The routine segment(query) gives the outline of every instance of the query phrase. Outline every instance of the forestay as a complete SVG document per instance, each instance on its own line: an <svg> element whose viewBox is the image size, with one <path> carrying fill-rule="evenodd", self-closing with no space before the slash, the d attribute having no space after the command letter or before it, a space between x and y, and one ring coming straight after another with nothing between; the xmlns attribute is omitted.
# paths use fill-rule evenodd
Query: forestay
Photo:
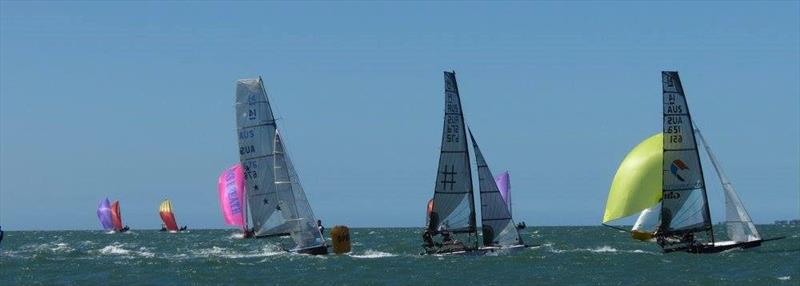
<svg viewBox="0 0 800 286"><path fill-rule="evenodd" d="M276 125L269 101L261 79L243 79L237 81L236 96L236 111L240 160L244 168L248 201L248 205L253 223L254 233L257 236L287 235L286 219L281 215L273 176L274 172L273 145L276 132Z"/></svg>
<svg viewBox="0 0 800 286"><path fill-rule="evenodd" d="M274 156L274 173L276 190L279 200L278 204L283 216L287 219L287 230L295 242L298 249L320 246L324 245L324 239L316 223L316 219L302 187L299 182L299 178L292 164L280 135L277 131L275 135Z"/></svg>
<svg viewBox="0 0 800 286"><path fill-rule="evenodd" d="M444 230L457 233L476 233L476 224L474 202L469 156L461 104L454 72L444 72L445 90L445 109L443 130L438 170L435 186L433 210L429 222L428 229L433 232Z"/></svg>
<svg viewBox="0 0 800 286"><path fill-rule="evenodd" d="M683 89L677 72L662 72L663 102L663 157L662 168L663 172L661 222L661 234L667 236L690 232L706 231L711 229L711 223L704 180L696 143L690 114Z"/></svg>
<svg viewBox="0 0 800 286"><path fill-rule="evenodd" d="M726 210L726 223L727 233L730 239L737 242L743 242L760 240L761 238L756 228L744 206L738 196L732 184L722 170L721 166L711 148L697 127L694 131L700 139L718 176L725 194Z"/></svg>
<svg viewBox="0 0 800 286"><path fill-rule="evenodd" d="M481 205L481 217L483 241L484 246L506 246L522 244L520 236L509 210L500 192L489 168L471 131L470 138L472 142L476 158L476 163L478 171L480 197Z"/></svg>

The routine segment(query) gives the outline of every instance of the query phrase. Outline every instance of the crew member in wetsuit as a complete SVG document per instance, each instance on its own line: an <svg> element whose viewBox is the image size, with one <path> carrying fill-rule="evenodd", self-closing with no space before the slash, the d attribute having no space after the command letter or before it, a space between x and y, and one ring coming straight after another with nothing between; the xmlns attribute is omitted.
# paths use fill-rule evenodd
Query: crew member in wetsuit
<svg viewBox="0 0 800 286"><path fill-rule="evenodd" d="M324 229L325 229L321 222L322 221L318 219L317 221L317 225L318 229L320 232L320 233L324 233Z"/></svg>
<svg viewBox="0 0 800 286"><path fill-rule="evenodd" d="M526 227L526 226L525 222L520 222L519 224L518 222L517 229L520 230L525 229Z"/></svg>
<svg viewBox="0 0 800 286"><path fill-rule="evenodd" d="M167 230L164 224L162 224L161 227L160 231L166 231Z"/></svg>
<svg viewBox="0 0 800 286"><path fill-rule="evenodd" d="M454 242L449 231L446 230L441 233L441 234L443 238L442 241L443 244L451 244Z"/></svg>
<svg viewBox="0 0 800 286"><path fill-rule="evenodd" d="M426 248L431 248L435 246L434 241L431 234L430 230L427 230L422 234L424 243L423 246Z"/></svg>
<svg viewBox="0 0 800 286"><path fill-rule="evenodd" d="M184 226L179 229L181 231L186 231L187 230L187 226Z"/></svg>

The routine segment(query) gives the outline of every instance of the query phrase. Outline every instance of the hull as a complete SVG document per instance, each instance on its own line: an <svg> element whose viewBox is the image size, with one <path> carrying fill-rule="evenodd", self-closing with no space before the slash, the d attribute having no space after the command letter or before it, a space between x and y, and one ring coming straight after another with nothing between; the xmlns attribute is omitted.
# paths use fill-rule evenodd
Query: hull
<svg viewBox="0 0 800 286"><path fill-rule="evenodd" d="M449 246L446 245L436 249L428 249L421 255L427 255L444 256L453 255L476 256L484 255L490 253L514 253L533 246L525 245L515 245L502 247L492 246L479 247L478 249L465 247L463 245Z"/></svg>
<svg viewBox="0 0 800 286"><path fill-rule="evenodd" d="M665 249L663 253L679 252L677 251L699 254L706 254L717 253L733 249L746 249L761 246L763 240L753 240L755 241L742 242L726 241L711 243L693 245L681 248Z"/></svg>
<svg viewBox="0 0 800 286"><path fill-rule="evenodd" d="M328 254L328 250L326 245L322 245L322 246L313 247L298 249L292 249L291 252L294 252L299 254L318 255L326 255Z"/></svg>

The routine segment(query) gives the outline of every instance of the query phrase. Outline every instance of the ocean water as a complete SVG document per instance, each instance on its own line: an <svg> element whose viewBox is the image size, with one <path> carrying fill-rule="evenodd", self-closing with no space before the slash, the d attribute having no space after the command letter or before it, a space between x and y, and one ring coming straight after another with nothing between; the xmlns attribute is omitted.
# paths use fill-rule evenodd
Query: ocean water
<svg viewBox="0 0 800 286"><path fill-rule="evenodd" d="M282 244L289 245L289 240L253 239L237 239L235 230L192 230L186 233L172 234L149 230L133 230L129 233L111 234L100 231L9 231L0 245L0 285L184 285L188 284L245 285L552 285L676 285L684 284L721 285L800 285L800 227L766 225L758 227L764 237L787 236L782 240L766 243L759 248L706 255L680 253L662 254L656 244L633 241L626 234L603 227L530 227L523 233L527 242L541 245L516 253L474 257L446 256L420 256L421 228L351 228L353 252L347 255L310 256L286 253L280 249Z"/></svg>

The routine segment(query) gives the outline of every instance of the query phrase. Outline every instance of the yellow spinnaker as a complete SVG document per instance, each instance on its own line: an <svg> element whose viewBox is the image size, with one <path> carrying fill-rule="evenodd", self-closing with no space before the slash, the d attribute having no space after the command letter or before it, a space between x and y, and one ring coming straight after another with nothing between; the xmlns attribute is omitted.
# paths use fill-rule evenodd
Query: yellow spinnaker
<svg viewBox="0 0 800 286"><path fill-rule="evenodd" d="M172 205L170 200L168 199L162 202L159 209L159 212L172 213Z"/></svg>
<svg viewBox="0 0 800 286"><path fill-rule="evenodd" d="M603 219L604 223L638 213L659 203L662 197L662 169L663 147L663 133L658 133L643 141L629 152L618 169L611 186Z"/></svg>

